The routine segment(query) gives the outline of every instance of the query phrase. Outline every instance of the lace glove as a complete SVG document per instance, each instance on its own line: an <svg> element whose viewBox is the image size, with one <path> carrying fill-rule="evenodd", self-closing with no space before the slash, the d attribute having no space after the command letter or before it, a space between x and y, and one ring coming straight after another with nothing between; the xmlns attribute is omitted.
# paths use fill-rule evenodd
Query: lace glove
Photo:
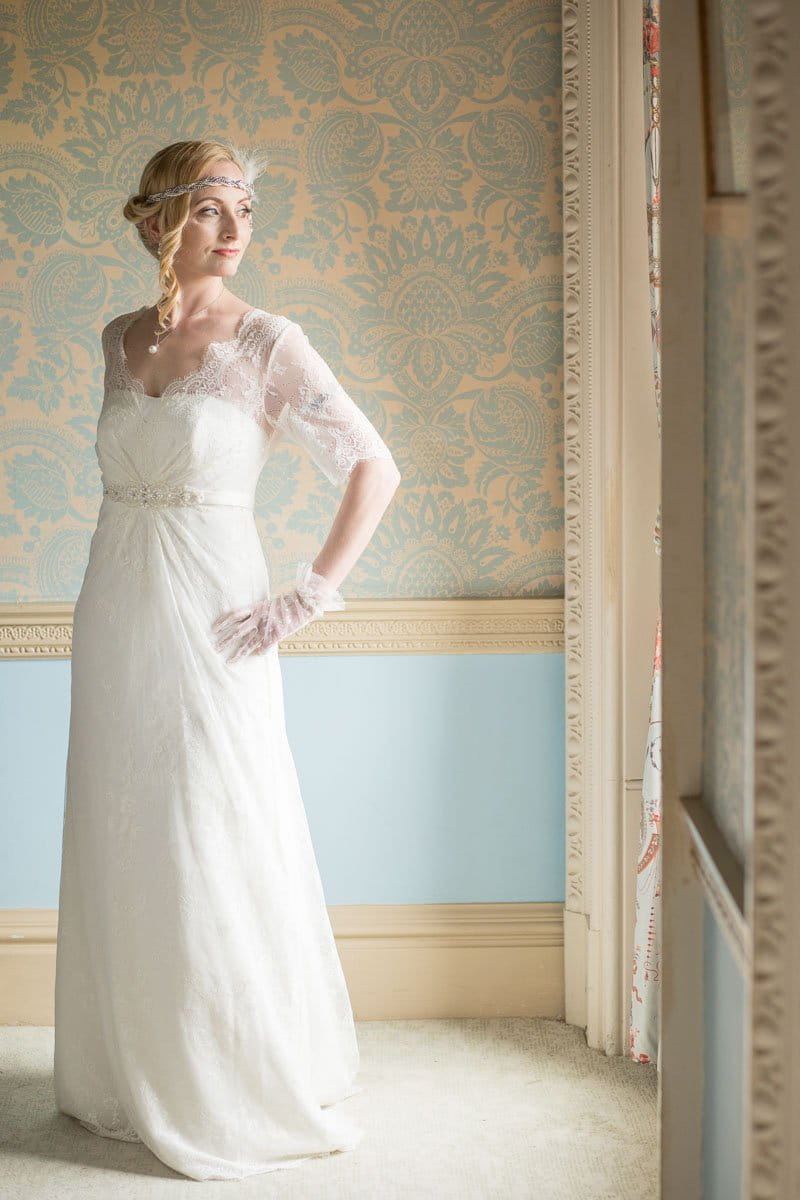
<svg viewBox="0 0 800 1200"><path fill-rule="evenodd" d="M298 562L295 585L291 590L250 606L234 610L219 617L212 625L212 631L218 634L217 648L231 664L247 654L262 654L279 641L300 629L325 611L344 609L345 603L341 593L322 576L315 572L310 562Z"/></svg>

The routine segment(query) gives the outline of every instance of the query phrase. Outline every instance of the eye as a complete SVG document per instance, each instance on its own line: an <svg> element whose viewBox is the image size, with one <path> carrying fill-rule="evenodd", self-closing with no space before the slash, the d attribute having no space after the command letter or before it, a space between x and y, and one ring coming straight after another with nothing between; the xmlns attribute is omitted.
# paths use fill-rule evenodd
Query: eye
<svg viewBox="0 0 800 1200"><path fill-rule="evenodd" d="M199 215L204 215L208 213L218 213L219 209L215 206L209 206L199 210ZM252 211L252 208L247 207L239 211L241 215L251 215Z"/></svg>

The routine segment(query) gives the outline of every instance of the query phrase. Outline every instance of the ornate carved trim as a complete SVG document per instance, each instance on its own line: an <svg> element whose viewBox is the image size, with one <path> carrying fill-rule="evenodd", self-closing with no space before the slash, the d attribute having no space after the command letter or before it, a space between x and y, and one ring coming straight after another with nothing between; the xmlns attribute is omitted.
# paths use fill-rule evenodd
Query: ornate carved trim
<svg viewBox="0 0 800 1200"><path fill-rule="evenodd" d="M796 480L800 428L796 392L800 359L796 345L799 314L797 273L800 248L795 209L800 187L800 156L797 149L800 54L800 17L795 0L754 0L750 12L753 272L753 407L749 428L754 452L751 470L753 535L752 582L754 654L753 699L753 818L747 913L754 944L750 985L750 1071L743 1193L764 1200L786 1200L797 1195L800 1161L794 1129L800 1101L798 1062L800 1022L796 989L797 903L797 731L800 720L796 675L800 650L792 594L800 569L800 492Z"/></svg>
<svg viewBox="0 0 800 1200"><path fill-rule="evenodd" d="M564 604L558 599L348 600L346 610L322 617L281 645L280 655L313 655L513 653L560 653L564 646ZM37 604L0 605L0 658L70 658L74 604L49 602Z"/></svg>
<svg viewBox="0 0 800 1200"><path fill-rule="evenodd" d="M58 603L0 605L0 658L29 658L33 657L66 658L70 656L73 605Z"/></svg>
<svg viewBox="0 0 800 1200"><path fill-rule="evenodd" d="M584 1027L588 1044L611 1056L623 1052L625 1021L622 1004L629 967L622 962L621 872L622 768L621 694L624 686L621 607L622 419L620 354L622 313L620 237L621 221L622 74L619 52L625 9L617 0L598 6L578 0L562 0L563 247L564 353L566 783L566 880L565 925L566 1021Z"/></svg>
<svg viewBox="0 0 800 1200"><path fill-rule="evenodd" d="M581 207L590 157L585 148L590 139L587 58L588 19L582 15L579 0L562 0L563 237L564 343L565 565L565 616L568 631L565 641L566 731L566 910L582 911L584 902L583 848L583 809L585 738L584 715L584 529L584 440L586 433L583 405L591 363L584 336L589 334L589 322L582 319L591 302L590 277L584 252L588 221Z"/></svg>

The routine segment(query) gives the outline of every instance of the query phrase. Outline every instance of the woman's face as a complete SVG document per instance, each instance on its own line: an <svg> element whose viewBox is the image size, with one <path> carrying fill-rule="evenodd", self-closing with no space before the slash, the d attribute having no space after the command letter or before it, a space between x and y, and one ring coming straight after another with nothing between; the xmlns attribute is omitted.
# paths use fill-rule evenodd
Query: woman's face
<svg viewBox="0 0 800 1200"><path fill-rule="evenodd" d="M189 194L191 198L190 214L182 232L182 240L174 260L175 273L179 280L204 276L230 277L235 275L242 257L249 244L252 235L250 199L246 191L226 184L210 184ZM243 180L242 170L228 160L219 159L209 165L202 175L224 175ZM238 250L237 254L224 254L217 252L224 248Z"/></svg>

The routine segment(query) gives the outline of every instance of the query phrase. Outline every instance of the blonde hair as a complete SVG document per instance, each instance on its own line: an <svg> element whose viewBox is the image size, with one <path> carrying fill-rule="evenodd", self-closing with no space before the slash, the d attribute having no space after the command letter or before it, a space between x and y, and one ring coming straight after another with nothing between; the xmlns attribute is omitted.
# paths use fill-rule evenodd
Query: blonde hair
<svg viewBox="0 0 800 1200"><path fill-rule="evenodd" d="M214 139L175 142L161 149L146 163L141 175L138 192L130 196L123 208L123 217L134 224L144 248L158 261L161 296L157 302L158 324L164 329L180 295L180 287L173 268L173 262L182 240L182 232L190 213L194 193L187 192L147 204L146 197L166 190L178 184L193 182L209 172L210 164L219 159L225 159L236 165L250 184L263 169L267 160L265 155L241 150L229 142ZM145 223L145 218L159 217L160 243L155 241ZM256 203L254 195L249 203Z"/></svg>

